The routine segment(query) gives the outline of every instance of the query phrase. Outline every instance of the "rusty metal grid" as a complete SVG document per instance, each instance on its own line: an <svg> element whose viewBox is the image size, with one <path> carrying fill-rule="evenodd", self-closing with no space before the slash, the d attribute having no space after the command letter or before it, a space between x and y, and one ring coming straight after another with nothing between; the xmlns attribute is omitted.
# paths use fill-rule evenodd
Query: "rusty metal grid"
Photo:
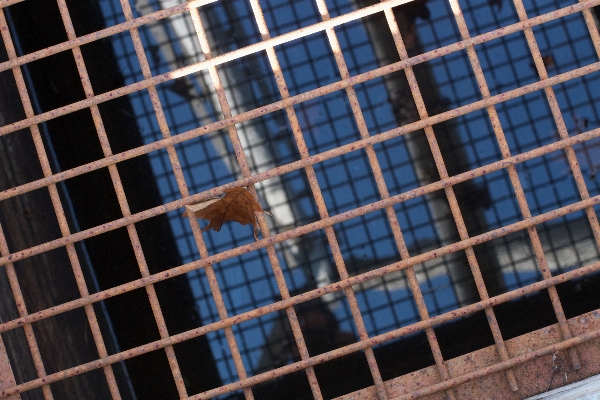
<svg viewBox="0 0 600 400"><path fill-rule="evenodd" d="M536 225L583 210L600 249L600 228L594 207L600 204L600 196L590 196L573 146L600 137L600 127L569 135L552 86L600 71L600 61L550 77L532 30L538 25L576 13L583 14L598 58L600 54L600 35L589 8L600 5L600 0L581 1L568 7L529 18L521 0L513 0L520 22L473 37L470 33L457 0L449 0L462 40L409 58L392 9L408 0L390 0L331 18L324 0L315 0L323 22L271 38L258 0L249 0L263 41L213 57L198 9L212 0L193 1L135 19L128 0L120 0L126 22L77 38L64 0L57 0L69 40L25 56L18 56L2 9L22 0L0 0L0 31L10 59L0 65L0 71L12 69L27 119L0 127L1 136L29 127L45 177L1 192L0 201L44 187L49 191L63 237L11 254L0 229L0 261L7 273L21 317L0 324L0 332L24 327L39 378L1 390L1 398L42 387L46 399L52 398L50 383L102 368L114 400L120 397L111 365L153 351L165 351L180 398L210 398L242 389L247 400L253 398L252 386L300 370L305 370L314 398L323 398L313 366L358 351L364 351L379 400L390 398L371 347L416 332L425 331L441 382L414 391L400 398L416 398L443 391L451 399L462 383L503 370L512 391L520 390L513 369L526 361L566 349L575 371L582 367L577 346L600 337L600 329L574 334L569 326L555 285L600 271L600 261L554 276L550 273ZM247 185L256 196L253 184L304 169L321 219L271 236L265 216L257 216L263 239L210 256L198 220L188 218L201 259L150 275L137 234L135 223L223 194L227 189ZM510 358L492 307L543 289L549 292L562 340L521 356ZM490 298L472 247L520 231L528 232L544 280ZM282 300L241 314L229 315L212 264L261 249L266 249ZM141 288L145 288L162 339L108 356L92 304ZM32 313L26 310L12 263L65 246L79 287L80 299ZM503 159L450 177L435 136L433 125L479 110L487 112ZM46 374L32 327L35 322L78 308L84 307L100 359L59 372ZM74 245L88 238L125 226L138 260L141 278L98 293L89 294ZM517 222L470 237L453 186L497 171L507 171L523 218ZM483 99L432 116L427 112L412 67L461 50L466 50ZM275 311L287 313L301 361L248 377L232 327ZM374 337L367 333L353 286L404 269L422 321ZM378 210L385 211L402 260L355 276L348 275L333 226ZM359 150L365 149L382 200L334 215L329 215L313 165ZM434 331L434 326L483 310L486 314L500 360L493 365L451 379ZM105 167L109 170L124 218L76 233L70 232L56 184ZM227 129L243 178L191 196L174 146L220 129ZM153 284L199 269L205 271L220 320L177 335L169 335ZM209 72L223 115L222 120L175 135L171 133L155 86L205 69ZM460 237L459 241L412 257L409 253L393 205L439 190L444 190ZM481 300L435 317L430 317L413 265L464 250ZM423 128L441 180L393 196L389 194L373 145L404 135ZM239 380L193 396L187 392L172 345L222 329L225 333ZM91 110L104 158L60 173L52 173L38 124L85 108ZM346 92L362 139L311 156L293 106L337 91ZM290 97L275 49L280 45L318 32L325 32L342 77L340 81ZM323 229L340 277L340 281L291 297L274 245ZM205 60L157 76L151 73L138 27L180 13L190 13ZM397 71L405 71L421 120L381 133L368 132L354 86ZM64 51L72 51L87 99L47 112L35 115L20 66ZM166 148L182 198L136 214L130 211L117 168L119 162ZM336 292L345 293L360 341L319 355L309 355L294 306ZM163 139L114 155L107 140L98 105L106 101L147 89ZM581 199L572 204L533 216L516 170L520 164L559 150L564 150ZM334 27L377 13L384 13L401 61L352 76L347 69ZM258 173L251 172L235 125L280 110L285 111L302 159ZM510 152L495 106L540 90L544 92L558 128L559 140L515 155ZM145 79L99 95L93 93L80 47L89 42L129 31ZM540 80L496 95L491 95L474 46L517 32L524 32ZM277 102L233 115L216 69L219 65L259 52L266 53L282 98Z"/></svg>

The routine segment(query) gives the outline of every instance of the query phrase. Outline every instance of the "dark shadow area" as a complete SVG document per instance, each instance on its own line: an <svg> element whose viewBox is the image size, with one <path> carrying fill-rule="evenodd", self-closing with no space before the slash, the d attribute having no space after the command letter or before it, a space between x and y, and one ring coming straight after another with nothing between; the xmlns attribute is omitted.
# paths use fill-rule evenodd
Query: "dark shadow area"
<svg viewBox="0 0 600 400"><path fill-rule="evenodd" d="M89 110L82 110L44 123L46 151L54 149L58 165L52 165L53 171L69 169L103 157L99 139ZM109 172L106 168L67 181L65 186L75 211L69 226L74 230L74 219L83 230L123 217ZM82 99L82 85L70 50L26 66L33 85L27 89L36 96L41 113ZM141 274L127 230L123 228L84 240L93 273L101 290L140 278ZM129 349L160 339L146 290L141 289L106 300L106 307L120 350ZM33 0L8 7L13 37L17 38L23 54L66 40L64 28L55 2ZM163 349L125 361L137 399L178 398L173 377ZM164 318L170 334L186 331L202 325L187 279L182 275L155 286ZM193 394L213 388L221 384L206 337L199 337L178 345L176 355L188 393ZM182 263L167 217L163 215L144 222L137 230L150 274L165 270ZM130 209L139 212L163 203L147 157L141 156L117 166ZM113 153L140 146L143 142L128 99L119 97L99 108ZM98 94L124 85L110 41L98 40L86 46L85 63L94 89ZM3 226L12 232L24 226L35 242L51 240L61 236L56 225L49 238L33 229L48 229L48 223L38 218L27 218L23 206L12 203L24 201L42 191L37 191L2 202ZM69 11L77 32L92 32L105 27L97 1L69 1ZM12 153L8 159L16 157L23 174L29 169L36 170L25 178L1 185L7 188L42 177L30 133L25 131L4 136L1 140L23 140L22 157ZM59 260L48 260L43 264L31 258L27 262L38 262L37 270L53 264L65 266L45 284L49 293L58 292L62 297L77 298L79 294L72 278L62 279L63 275L71 273L66 255ZM76 396L77 389L56 386L55 399L78 398L111 398L105 389L96 389L90 380L77 390L86 395ZM49 361L58 347L70 352L72 348L56 344L42 350ZM70 360L49 369L56 370L80 363L75 353ZM22 239L13 236L10 249L31 247L30 242L14 242ZM53 298L31 308L42 309L63 301ZM50 218L54 213L44 192L44 213ZM93 342L88 336L90 354L82 359L97 359ZM96 291L91 273L87 273L86 280L90 292ZM101 370L97 370L99 376L86 374L107 386ZM28 206L39 214L43 207L36 203ZM128 398L127 385L123 383L121 396ZM63 326L75 323L60 315ZM22 112L6 123L24 119ZM102 335L108 342L111 334L105 328ZM79 320L85 325L85 315L80 308ZM12 101L19 105L18 94L13 92ZM108 348L110 355L118 350L114 344ZM65 380L64 385L85 380ZM24 279L21 285L36 285ZM9 215L9 208L20 211ZM61 281L70 287L61 289ZM43 338L52 334L39 332ZM13 361L21 357L13 354ZM82 260L83 249L78 249ZM12 315L3 321L17 317Z"/></svg>

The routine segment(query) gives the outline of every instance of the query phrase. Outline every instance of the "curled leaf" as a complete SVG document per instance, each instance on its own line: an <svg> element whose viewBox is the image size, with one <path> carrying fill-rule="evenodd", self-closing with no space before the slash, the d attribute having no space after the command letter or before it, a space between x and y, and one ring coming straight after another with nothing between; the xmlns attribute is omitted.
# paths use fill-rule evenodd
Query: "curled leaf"
<svg viewBox="0 0 600 400"><path fill-rule="evenodd" d="M251 193L244 187L230 189L225 191L225 196L218 198L213 198L201 203L198 203L186 206L186 211L194 214L197 218L201 218L209 221L209 224L202 230L205 231L212 229L219 232L224 221L235 221L243 225L252 224L254 228L254 237L258 241L257 230L256 212L271 214L263 210L258 202Z"/></svg>

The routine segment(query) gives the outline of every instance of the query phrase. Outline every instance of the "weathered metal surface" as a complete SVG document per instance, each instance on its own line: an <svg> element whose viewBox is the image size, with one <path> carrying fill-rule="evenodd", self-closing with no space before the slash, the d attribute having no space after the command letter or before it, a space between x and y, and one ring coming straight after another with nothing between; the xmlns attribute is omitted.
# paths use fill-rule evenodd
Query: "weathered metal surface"
<svg viewBox="0 0 600 400"><path fill-rule="evenodd" d="M321 96L412 66L488 41L558 18L586 9L597 4L600 0L595 0L571 6L518 23L466 40L450 45L380 68L328 85L213 123L127 151L33 182L0 192L0 200L54 183L122 161L176 144L213 131L276 111ZM596 63L494 96L389 131L321 154L318 161L365 147L410 132L466 114L528 93L600 70L600 65ZM204 62L111 91L93 97L19 122L19 126L12 124L0 128L0 136L47 120L147 88L217 64ZM316 162L312 157L288 165L302 164L292 169L299 169ZM333 19L319 25L319 30L325 30ZM281 170L264 172L264 174L278 175ZM8 31L8 26L0 26L2 32ZM251 184L266 178L264 177L244 184ZM207 61L220 60L221 55ZM66 49L80 44L76 43ZM203 201L203 198L192 202ZM9 68L5 66L2 70Z"/></svg>
<svg viewBox="0 0 600 400"><path fill-rule="evenodd" d="M600 261L592 264L522 288L432 318L375 337L283 367L239 381L199 395L194 398L211 397L272 379L282 375L303 369L354 352L449 321L542 289L595 272L600 270ZM361 282L355 282L352 277L343 282L314 290L273 304L192 330L125 351L50 375L43 379L34 380L0 392L0 398L41 386L48 382L53 382L99 368L177 343L275 311L319 297L325 294ZM451 381L447 381L435 387L427 389L433 391L446 389L459 383L505 369L534 358L577 345L600 337L600 329L581 333L574 338L561 342L556 345L516 357Z"/></svg>
<svg viewBox="0 0 600 400"><path fill-rule="evenodd" d="M65 245L82 296L78 299L30 314L21 309L17 319L0 324L0 333L23 326L29 332L33 323L81 307L85 309L100 359L47 375L38 361L38 378L18 385L13 380L0 391L0 397L12 396L41 386L47 399L52 397L49 384L103 367L113 398L120 398L111 367L113 363L164 348L180 398L210 398L243 388L246 399L253 399L251 386L304 368L315 399L323 398L312 366L359 351L364 351L375 386L341 398L456 398L460 399L501 398L520 398L600 372L600 312L596 311L567 321L555 285L599 271L600 261L554 277L549 270L535 225L584 209L600 248L600 226L593 208L600 203L600 196L590 197L572 146L600 136L600 128L569 137L551 86L600 70L600 62L551 77L546 72L531 27L576 12L583 12L596 50L600 55L600 37L587 9L600 4L600 0L586 1L529 20L520 0L514 0L521 22L471 38L457 1L450 1L463 41L410 58L407 53L391 8L408 0L390 0L331 19L324 1L316 1L323 22L271 39L258 1L250 1L264 41L213 58L197 7L209 1L193 1L134 20L128 0L121 0L126 22L80 38L76 37L64 0L58 1L69 41L17 58L1 7L13 4L18 0L0 1L0 29L11 60L0 64L0 70L13 69L27 118L0 128L0 136L30 127L45 178L0 192L1 201L44 187L49 189L63 237L11 254L2 242L0 264L14 276L12 263ZM321 220L272 236L263 217L259 216L263 240L209 256L196 218L188 216L200 255L200 260L154 274L149 273L134 223L222 194L227 189L252 184L302 168L306 171ZM452 185L507 168L524 220L470 238ZM239 315L228 315L212 264L265 247L283 300ZM544 279L537 283L490 298L472 246L522 230L527 230ZM451 177L431 126L483 108L487 110L504 159ZM301 361L248 378L231 326L282 309L287 313ZM402 260L349 278L332 225L381 209L386 210ZM422 321L375 337L368 336L352 286L404 268ZM108 357L94 312L93 303L145 287L161 339ZM468 53L483 99L433 116L429 116L411 67L462 49ZM90 295L84 283L74 246L76 242L122 227L127 229L142 278ZM190 197L174 145L226 127L244 178ZM382 200L333 216L329 215L312 165L365 148ZM209 71L224 119L171 137L155 85L205 69ZM70 233L56 188L58 182L107 166L124 217L74 234ZM410 258L392 206L441 189L445 192L461 241ZM431 318L428 313L412 266L461 250L465 251L480 298L479 302ZM169 335L153 284L203 267L221 320L174 336ZM223 328L240 381L188 397L172 345ZM137 27L152 21L189 10L206 60L157 76L151 75ZM292 106L340 90L345 90L362 139L310 157ZM323 30L327 34L342 80L290 98L273 47ZM53 175L41 139L37 124L90 107L104 157L100 160ZM341 280L291 298L273 245L323 228ZM370 137L353 86L404 68L421 120ZM532 217L514 165L564 148L581 198L577 203ZM441 180L390 197L373 145L423 128ZM87 99L34 116L19 66L67 50L72 50ZM345 292L360 341L310 358L293 306L335 292ZM539 90L545 91L561 140L516 156L510 154L494 105ZM131 214L116 164L166 147L183 198L136 214ZM252 176L250 171L235 124L285 108L302 159ZM117 154L112 153L97 104L147 88L164 139ZM523 30L540 76L540 81L491 97L473 46ZM350 77L333 27L383 10L401 61ZM233 116L215 66L260 51L266 51L283 100ZM145 80L98 95L93 92L80 49L82 45L129 29ZM544 289L548 289L558 324L504 342L492 306ZM437 365L384 383L371 347L424 329ZM486 314L496 345L450 360L444 360L432 327L436 325L483 310ZM29 344L36 359L35 340ZM0 365L0 374L9 372ZM16 288L13 296L20 301Z"/></svg>
<svg viewBox="0 0 600 400"><path fill-rule="evenodd" d="M0 337L0 389L11 387L16 385L15 377L14 377L10 362L1 335ZM20 400L21 396L17 394L16 395L8 397L8 400Z"/></svg>
<svg viewBox="0 0 600 400"><path fill-rule="evenodd" d="M401 135L443 121L513 98L577 77L600 70L600 61L579 69L476 102L470 105L457 108L447 112L364 139L294 162L182 199L178 200L61 238L0 258L0 265L25 258L131 224L184 207L185 205L199 202L221 195L228 189L241 186L245 186L336 157ZM344 217L348 219L372 211L412 198L487 174L548 153L592 139L600 135L600 128L591 130L521 154L477 168L395 196L326 219L329 223L318 222L322 225L312 230L320 229L329 224L332 220ZM69 176L76 176L100 168L114 164L117 159L121 161L146 153L149 147L155 147L151 144L107 158L72 169ZM12 197L19 194L63 180L66 172L0 192L0 200ZM184 141L190 138L183 133L168 139L163 139L153 143L161 145L153 150ZM295 231L314 226L310 224L285 233L289 238L298 236ZM196 132L206 127L187 132Z"/></svg>
<svg viewBox="0 0 600 400"><path fill-rule="evenodd" d="M186 273L195 269L265 247L270 244L278 243L297 236L356 217L423 194L432 188L443 188L450 181L456 182L455 178L450 179L416 189L346 212L252 243L183 265L109 289L20 318L0 324L0 332L5 331L76 308L99 301ZM338 282L292 298L298 303L357 284L430 260L527 228L595 205L600 204L600 196L595 196L587 200L582 201L518 222L410 258ZM600 269L600 264L594 263L587 266L529 286L476 304L492 304L499 299L516 297L555 285L565 280L591 273ZM263 314L282 309L288 300L285 300L263 309L271 309ZM477 171L489 172L489 167L482 167L455 177L465 179ZM144 215L151 211L164 211L167 206L159 206L154 209L136 214L129 218ZM0 258L8 262L23 252ZM189 198L174 202L186 204L193 203ZM41 254L43 245L31 248ZM112 222L101 226L117 229ZM56 240L45 244L58 247ZM81 232L89 234L95 234L95 229ZM498 167L507 165L505 161L499 161ZM536 153L545 146L527 153ZM600 135L600 129L596 129L594 133ZM521 159L521 156L515 156L511 159ZM80 236L76 233L73 237Z"/></svg>
<svg viewBox="0 0 600 400"><path fill-rule="evenodd" d="M514 366L515 376L520 389L515 392L511 389L503 372L493 372L455 386L456 398L465 400L494 399L521 399L572 383L600 373L600 340L596 339L577 345L582 368L574 370L569 359L568 346L555 351L551 349L562 341L562 334L558 323L504 342L510 358L521 357L545 349L547 354L531 359ZM432 366L385 382L389 395L394 398L417 398L424 387L433 386L440 382L436 369ZM483 349L446 361L451 377L455 378L483 370L502 361L493 345ZM591 333L600 329L600 309L568 320L569 327L574 336ZM372 387L337 398L336 400L376 400L375 389ZM420 397L429 400L441 400L445 398L440 392Z"/></svg>

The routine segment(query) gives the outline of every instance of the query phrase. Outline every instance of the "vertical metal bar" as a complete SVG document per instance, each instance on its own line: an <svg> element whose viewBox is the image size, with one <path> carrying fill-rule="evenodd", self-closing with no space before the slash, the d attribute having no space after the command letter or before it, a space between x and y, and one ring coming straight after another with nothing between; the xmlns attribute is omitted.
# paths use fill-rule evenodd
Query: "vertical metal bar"
<svg viewBox="0 0 600 400"><path fill-rule="evenodd" d="M44 176L47 177L53 175L41 136L38 125L32 125L30 129L37 154ZM66 248L80 295L84 297L89 295L74 244L68 244ZM96 347L101 358L108 355L106 349L95 313L91 304L84 307ZM56 184L48 185L49 192L62 235L69 236L70 232ZM28 118L35 115L29 96L22 73L19 67L14 67L13 73L25 113ZM37 372L40 377L45 376L45 371L30 324L25 326L25 331L32 353ZM16 52L6 22L3 10L0 9L0 27L9 59L16 59ZM104 373L113 399L121 399L113 371L111 366L106 366ZM45 398L50 400L53 396L49 385L44 385L43 390ZM21 296L22 309L18 312L27 314L24 302ZM13 280L11 284L18 284L13 269ZM3 242L5 255L9 254L7 246Z"/></svg>
<svg viewBox="0 0 600 400"><path fill-rule="evenodd" d="M388 397L384 383L372 348L369 347L364 350L372 377L373 377L379 400L387 399ZM350 77L334 28L327 28L326 32L337 66L343 80ZM359 103L353 86L348 86L346 91L361 137L364 138L369 136ZM352 314L356 315L355 322L360 340L365 340L369 337L356 297L352 288L349 288L347 295ZM385 185L378 163L376 155L372 146L366 148L368 158L373 170L379 188L381 189L381 184ZM323 22L329 20L330 16L324 0L316 0L317 6ZM340 278L343 279L348 276L345 266L341 265L344 271L340 270Z"/></svg>
<svg viewBox="0 0 600 400"><path fill-rule="evenodd" d="M190 12L194 26L205 60L209 60L213 57L198 9L193 7ZM216 67L212 66L209 70L210 77L224 118L230 117L232 114ZM206 265L205 270L220 318L224 320L228 316L212 265ZM235 152L237 161L243 176L246 177L251 175L235 126L230 124L227 129ZM226 328L225 333L239 378L244 380L247 375L231 328ZM202 258L207 257L208 254L197 219L192 214L188 216ZM277 269L279 266L273 245L267 249L272 268ZM263 215L258 215L259 226L264 237L268 237L269 231ZM247 387L243 389L246 399L254 399L251 388ZM253 186L247 188L256 196L256 191Z"/></svg>
<svg viewBox="0 0 600 400"><path fill-rule="evenodd" d="M446 168L451 175L470 169L469 157L460 138L457 123L451 119L438 125L436 129L438 144L446 161ZM426 135L420 131L414 131L404 136L404 142L412 161L411 166L421 187L439 179ZM410 83L400 73L383 79L396 122L400 127L420 119L419 113L415 103L410 100ZM445 263L456 299L460 306L469 304L478 297L478 291L474 281L468 259L459 253L445 258ZM426 197L427 208L432 217L434 227L441 245L455 242L460 239L445 191L430 192ZM370 38L372 47L381 66L398 61L398 51L389 31L385 30L384 16L376 16L363 22ZM438 114L446 109L444 102L430 65L425 64L414 72L423 92L423 101L432 112ZM408 54L419 54L423 52L418 33L412 20L410 5L393 10ZM482 246L476 252L476 257L485 256L485 261L480 267L487 284L488 291L493 295L504 292L504 278L500 270L496 257L488 257L489 248ZM484 207L476 202L463 202L462 205L467 229L487 229ZM467 194L473 189L485 194L488 190L487 186L479 186L471 181L461 185L461 192ZM370 5L374 0L353 0L359 5Z"/></svg>
<svg viewBox="0 0 600 400"><path fill-rule="evenodd" d="M219 316L221 320L228 318L228 315L213 267L213 264L207 264L204 268L211 291ZM240 380L246 379L247 375L232 327L228 325L224 330L226 338L237 373ZM202 234L202 231L196 218L190 215L188 217L196 243L200 253L201 258L205 258L209 256ZM252 400L254 397L251 388L247 387L242 389L246 400Z"/></svg>
<svg viewBox="0 0 600 400"><path fill-rule="evenodd" d="M345 290L349 304L359 335L360 340L368 339L368 334L354 293L351 287ZM377 388L379 399L387 399L387 393L372 349L368 348L364 350L369 368ZM274 48L270 47L266 51L282 97L284 99L290 96ZM286 112L302 158L308 157L308 151L293 107L287 107ZM316 175L312 166L305 169L321 217L327 217L328 215ZM341 279L345 279L348 275L333 229L325 229ZM250 0L263 40L268 40L270 36L260 5L256 0ZM336 58L343 62L341 51L332 27L326 31ZM317 2L323 21L330 19L323 2Z"/></svg>
<svg viewBox="0 0 600 400"><path fill-rule="evenodd" d="M147 285L146 289L149 300L159 332L161 338L167 338L169 335L155 290L154 285ZM140 241L135 227L133 224L126 227L142 277L146 277L150 275ZM112 155L110 145L98 107L94 104L90 109L104 156L105 157ZM112 165L108 168L123 216L131 215L128 203L116 165ZM72 49L75 61L82 83L87 98L94 96L92 87L80 48L77 46ZM166 346L165 350L178 392L181 397L187 396L184 384L174 351L172 346ZM76 36L65 0L57 0L61 16L67 33L68 39L73 40ZM111 389L113 396L119 395Z"/></svg>
<svg viewBox="0 0 600 400"><path fill-rule="evenodd" d="M572 147L568 147L563 150L565 150L571 171L582 200L590 199L588 190L575 153ZM547 87L544 90L561 139L568 138L569 134L567 129L557 100L552 87ZM547 79L548 75L532 29L529 28L524 30L526 38L534 59L535 65L539 74L541 79ZM600 250L600 226L595 212L592 207L585 210L593 232L595 232L596 245ZM521 0L514 0L520 20L524 21L528 19L525 9Z"/></svg>
<svg viewBox="0 0 600 400"><path fill-rule="evenodd" d="M564 340L573 338L567 322L562 305L555 287L549 287L548 291ZM544 90L561 138L563 139L569 137L565 124L552 87L546 87ZM584 201L590 197L574 152L570 146L565 149L569 163L581 197ZM529 232L535 253L544 279L552 278L536 227L530 227ZM541 79L547 79L548 75L532 29L527 27L524 32L538 72ZM594 209L590 207L585 210L594 232L600 233L598 222ZM513 0L520 20L525 22L528 18L522 0ZM531 214L524 193L519 200L519 205L524 218L530 218ZM575 370L581 369L581 365L576 348L571 348L569 352L572 364ZM600 246L600 235L595 234L598 248Z"/></svg>
<svg viewBox="0 0 600 400"><path fill-rule="evenodd" d="M37 342L31 324L24 324L23 328L37 374L39 378L43 378L47 375L43 363ZM14 267L13 263L7 263L5 268L19 315L22 317L29 315L27 309L20 287ZM4 256L10 254L3 230L0 224L0 254ZM45 400L54 399L49 385L43 385L42 389ZM3 10L0 9L0 29L3 22Z"/></svg>
<svg viewBox="0 0 600 400"><path fill-rule="evenodd" d="M597 57L600 61L600 38L599 27L600 23L594 17L590 9L584 9L582 12L596 52ZM597 243L598 245L600 242L600 228L597 221L593 224L593 220L590 220L591 227ZM579 0L580 3L584 0Z"/></svg>
<svg viewBox="0 0 600 400"><path fill-rule="evenodd" d="M278 87L283 100L290 97L285 80L274 48L270 47L266 51ZM293 107L287 107L286 111L298 149L302 158L308 157L308 150L304 141L300 125ZM380 400L387 399L385 388L372 348L367 348L365 351L367 362L377 388ZM320 214L322 218L327 216L327 211L313 166L305 168L305 169L312 192ZM360 340L368 339L368 335L353 291L350 287L346 292L350 308L356 324ZM261 8L259 2L255 0L251 0L251 6L263 40L268 40L270 36L266 22ZM339 260L343 261L339 247L335 251L332 245L332 250L340 276L343 280L348 275L344 265L337 262ZM337 245L337 240L333 229L325 229L330 245L334 240L334 244ZM322 14L323 20L328 20L328 14Z"/></svg>
<svg viewBox="0 0 600 400"><path fill-rule="evenodd" d="M296 312L292 306L285 309L300 356L303 361L310 357ZM290 295L274 246L267 246L268 255L282 299L289 299ZM289 97L283 76L279 67L273 47L267 48L267 55L272 66L274 66L274 74L279 90L283 97ZM269 35L260 6L256 1L250 0L252 9L263 40L269 39ZM319 384L313 367L305 368L305 372L314 398L319 399L323 398ZM235 129L232 141L235 148L240 150L235 153L240 158L244 160L240 165L244 177L250 176L249 166L245 168L241 165L246 164L244 152ZM202 37L200 41L205 55L210 54L210 50L206 34L200 22L200 15L192 11L192 16L196 25L201 27ZM259 224L263 237L270 237L270 232L263 215L259 215ZM226 113L222 103L226 102L226 98L217 92L217 94L224 116ZM290 118L292 129L299 128L295 114ZM214 71L211 70L211 76L219 76L215 67ZM292 107L288 107L285 111L289 114L294 112ZM229 106L227 105L227 113L230 114Z"/></svg>
<svg viewBox="0 0 600 400"><path fill-rule="evenodd" d="M495 314L492 308L486 308L485 310L488 322L494 338L498 352L502 361L507 361L509 358ZM470 46L466 50L483 98L490 98L490 93L474 47ZM457 0L450 0L451 7L453 12L463 40L469 39L470 35L459 4ZM504 134L501 127L500 121L494 106L491 106L486 108L493 128L497 138L503 138L498 141L505 142ZM518 385L513 371L509 368L506 373L509 384L513 391L518 391ZM485 286L477 284L478 288L481 288L480 295L483 300L487 299L488 295ZM515 168L511 167L513 171L509 173L513 182L518 181ZM475 274L477 280L481 280L480 274Z"/></svg>
<svg viewBox="0 0 600 400"><path fill-rule="evenodd" d="M421 290L413 266L406 269L407 278L421 319L426 320L429 316ZM373 146L368 146L365 150L382 199L389 198L389 193ZM403 259L410 258L394 208L391 206L386 208L386 212L394 237L397 247ZM370 136L361 110L359 101L353 86L349 86L346 91L361 137L366 139ZM447 380L449 377L433 328L426 328L426 335L442 380ZM331 28L326 30L342 80L350 77L335 31ZM324 0L317 0L319 10L324 20L328 19L329 15ZM385 387L383 383L379 386L376 379L376 387L380 398L383 390L385 395ZM453 389L448 389L447 394L449 399L455 399ZM385 13L393 13L389 8ZM367 339L365 329L365 337L360 339Z"/></svg>
<svg viewBox="0 0 600 400"><path fill-rule="evenodd" d="M447 368L444 363L442 353L433 328L427 328L425 331L441 380L446 382L450 377ZM406 270L410 286L422 320L429 320L429 315L413 266ZM393 10L389 9L384 12L390 30L394 39L395 45L401 60L405 60L409 58ZM419 91L415 75L411 67L407 67L405 71L411 91L415 100L420 117L425 118L428 116L426 112L424 103ZM397 230L394 234L403 259L410 258L408 250L401 234L399 224L393 208L390 209L394 219L391 225L393 228L397 226ZM427 126L425 130L433 154L435 159L436 152L431 143L431 136L434 136L431 126ZM451 399L455 398L455 394L451 388L446 391L448 397ZM457 201L449 195L448 198L452 208L452 200ZM447 178L441 172L438 166L441 179ZM437 158L435 164L439 163ZM386 188L385 192L389 198ZM439 147L437 150L439 155Z"/></svg>
<svg viewBox="0 0 600 400"><path fill-rule="evenodd" d="M189 197L189 192L181 166L175 148L172 146L167 147L170 160L182 198ZM158 94L156 87L152 86L149 90L150 97L154 108L162 135L166 138L171 136ZM211 266L205 269L213 295L218 308L219 308L220 317L227 318L227 313L218 287L219 286ZM137 29L132 29L132 35L134 44L142 69L145 79L151 76L150 70ZM228 342L239 374L245 374L243 365L232 330L230 328L225 331ZM208 257L208 252L196 218L190 215L189 218L194 236L202 257ZM121 0L122 7L125 12L126 18L132 18L133 16L127 0ZM285 287L285 282L280 268L279 267L278 284L283 283L282 295L285 299L284 292L289 299L289 293ZM250 390L245 390L247 398L252 398L252 394ZM198 17L197 9L193 9L191 15ZM298 323L293 308L291 310L296 323Z"/></svg>
<svg viewBox="0 0 600 400"><path fill-rule="evenodd" d="M598 57L600 58L600 35L598 25L590 9L583 9L582 12L595 49ZM583 0L579 0L580 4Z"/></svg>
<svg viewBox="0 0 600 400"><path fill-rule="evenodd" d="M15 379L10 363L2 337L0 335L0 390L8 388L16 385ZM9 400L21 400L21 396L18 394L6 398ZM3 240L5 238L1 232L1 225L0 227L0 236Z"/></svg>

